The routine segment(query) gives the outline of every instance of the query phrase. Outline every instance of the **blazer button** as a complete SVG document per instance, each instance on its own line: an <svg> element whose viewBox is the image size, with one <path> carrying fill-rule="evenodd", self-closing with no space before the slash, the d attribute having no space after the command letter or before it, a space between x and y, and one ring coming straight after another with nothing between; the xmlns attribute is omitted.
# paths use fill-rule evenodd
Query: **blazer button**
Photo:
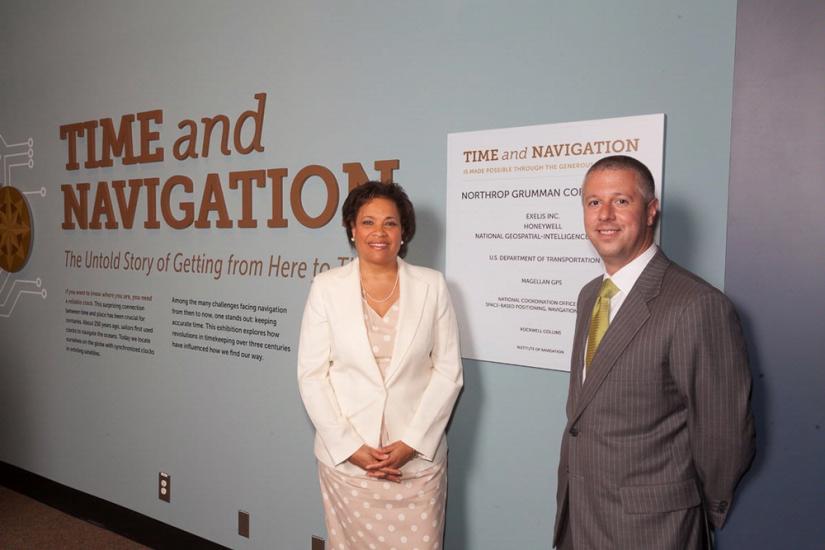
<svg viewBox="0 0 825 550"><path fill-rule="evenodd" d="M725 501L720 501L718 505L717 509L719 513L725 513L729 504Z"/></svg>
<svg viewBox="0 0 825 550"><path fill-rule="evenodd" d="M569 433L572 437L576 437L577 436L579 432L577 427L575 426L574 426L570 428Z"/></svg>

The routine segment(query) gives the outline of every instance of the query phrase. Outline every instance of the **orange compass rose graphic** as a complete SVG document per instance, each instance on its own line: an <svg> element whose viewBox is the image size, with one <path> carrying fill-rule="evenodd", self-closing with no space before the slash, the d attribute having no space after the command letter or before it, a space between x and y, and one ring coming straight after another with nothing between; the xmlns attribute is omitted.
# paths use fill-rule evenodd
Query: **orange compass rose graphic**
<svg viewBox="0 0 825 550"><path fill-rule="evenodd" d="M0 188L0 268L8 272L18 272L24 267L28 259L31 248L32 221L27 202L22 193L13 187L5 186Z"/></svg>

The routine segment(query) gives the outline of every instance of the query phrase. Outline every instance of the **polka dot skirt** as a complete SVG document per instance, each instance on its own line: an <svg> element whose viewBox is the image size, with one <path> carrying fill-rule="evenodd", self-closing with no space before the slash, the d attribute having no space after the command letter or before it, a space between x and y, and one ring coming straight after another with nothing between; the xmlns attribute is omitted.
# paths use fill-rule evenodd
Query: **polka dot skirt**
<svg viewBox="0 0 825 550"><path fill-rule="evenodd" d="M358 476L345 475L326 465L319 463L319 474L330 550L433 550L441 548L444 525L444 510L446 499L446 463L441 463L408 476L398 483Z"/></svg>

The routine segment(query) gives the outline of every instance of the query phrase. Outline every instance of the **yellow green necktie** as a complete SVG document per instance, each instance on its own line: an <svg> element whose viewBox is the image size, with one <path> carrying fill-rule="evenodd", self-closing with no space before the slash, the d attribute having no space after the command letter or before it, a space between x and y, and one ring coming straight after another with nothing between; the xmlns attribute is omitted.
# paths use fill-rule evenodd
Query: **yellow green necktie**
<svg viewBox="0 0 825 550"><path fill-rule="evenodd" d="M597 349L608 327L610 310L610 299L620 291L610 278L603 280L602 284L599 291L598 298L594 306L592 313L587 345L585 366L589 367Z"/></svg>

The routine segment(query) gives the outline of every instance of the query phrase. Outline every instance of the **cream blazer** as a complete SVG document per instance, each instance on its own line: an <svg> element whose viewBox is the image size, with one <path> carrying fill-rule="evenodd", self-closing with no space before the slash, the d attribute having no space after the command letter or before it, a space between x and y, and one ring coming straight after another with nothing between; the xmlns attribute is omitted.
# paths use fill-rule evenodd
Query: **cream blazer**
<svg viewBox="0 0 825 550"><path fill-rule="evenodd" d="M413 473L446 459L445 429L463 382L457 323L444 277L437 271L408 264L398 258L400 291L399 306L400 310L392 359L383 378L375 361L367 335L362 306L358 260L318 275L314 279L304 311L298 350L298 383L303 402L316 431L314 450L317 460L350 475L363 475L364 471L346 461L363 444L379 448L382 418L391 441L402 440L419 454L401 469L406 473Z"/></svg>

